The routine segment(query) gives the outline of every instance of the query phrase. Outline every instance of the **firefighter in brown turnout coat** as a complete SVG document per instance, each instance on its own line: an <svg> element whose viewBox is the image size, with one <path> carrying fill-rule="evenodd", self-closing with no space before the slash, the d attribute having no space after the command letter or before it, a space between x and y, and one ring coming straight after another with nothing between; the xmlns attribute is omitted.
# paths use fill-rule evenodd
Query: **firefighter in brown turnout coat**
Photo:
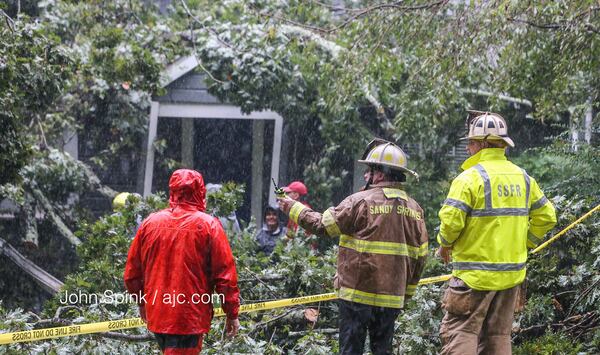
<svg viewBox="0 0 600 355"><path fill-rule="evenodd" d="M428 236L425 225L423 209L401 188L407 174L418 175L407 168L406 154L395 144L381 140L373 140L360 161L369 167L370 177L364 190L349 196L337 206L329 208L322 214L314 211L303 204L288 198L281 198L279 202L281 209L303 228L319 236L339 237L339 250L337 276L334 282L339 298L340 354L362 354L368 330L372 354L391 354L395 320L403 307L406 300L414 294L424 266L428 248Z"/></svg>

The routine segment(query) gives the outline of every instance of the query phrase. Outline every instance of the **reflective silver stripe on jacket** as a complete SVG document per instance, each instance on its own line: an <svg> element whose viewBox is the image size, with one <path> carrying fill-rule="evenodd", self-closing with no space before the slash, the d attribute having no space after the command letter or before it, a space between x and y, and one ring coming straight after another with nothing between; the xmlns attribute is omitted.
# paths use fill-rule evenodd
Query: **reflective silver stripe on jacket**
<svg viewBox="0 0 600 355"><path fill-rule="evenodd" d="M536 236L530 232L528 232L528 240L534 244L536 246L542 242L542 238L540 238Z"/></svg>
<svg viewBox="0 0 600 355"><path fill-rule="evenodd" d="M524 169L521 169L524 175L526 187L526 202L525 207L529 208L530 190L530 178Z"/></svg>
<svg viewBox="0 0 600 355"><path fill-rule="evenodd" d="M339 246L351 249L361 253L368 253L386 255L390 255L405 256L416 259L427 255L428 251L428 243L426 242L418 246L412 246L405 243L366 240L357 238L349 235L341 234L340 239Z"/></svg>
<svg viewBox="0 0 600 355"><path fill-rule="evenodd" d="M447 198L444 202L443 204L457 208L467 213L468 214L470 213L472 209L470 206L463 202L455 199L449 198Z"/></svg>
<svg viewBox="0 0 600 355"><path fill-rule="evenodd" d="M478 164L473 167L478 171L482 179L484 184L485 206L486 209L490 209L492 208L491 191L491 182L489 176L485 170L482 165Z"/></svg>
<svg viewBox="0 0 600 355"><path fill-rule="evenodd" d="M519 271L524 269L526 264L524 263L497 263L475 262L453 262L452 265L454 270L472 270L495 271Z"/></svg>
<svg viewBox="0 0 600 355"><path fill-rule="evenodd" d="M449 242L442 236L442 235L440 232L438 235L443 245L449 246L453 244Z"/></svg>
<svg viewBox="0 0 600 355"><path fill-rule="evenodd" d="M548 201L548 200L545 196L541 196L543 197L539 199L539 200L532 204L531 209L531 210L535 210L540 208L544 206Z"/></svg>
<svg viewBox="0 0 600 355"><path fill-rule="evenodd" d="M530 211L526 208L493 208L491 209L476 209L471 211L470 216L473 217L478 217L499 216L528 216Z"/></svg>

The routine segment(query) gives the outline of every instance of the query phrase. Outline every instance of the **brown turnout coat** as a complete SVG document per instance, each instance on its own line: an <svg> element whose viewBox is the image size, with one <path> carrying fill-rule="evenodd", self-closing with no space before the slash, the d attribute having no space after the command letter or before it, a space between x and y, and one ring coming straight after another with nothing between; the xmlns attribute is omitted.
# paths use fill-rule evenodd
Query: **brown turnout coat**
<svg viewBox="0 0 600 355"><path fill-rule="evenodd" d="M372 186L367 190L356 193L343 200L338 206L329 208L322 214L314 211L300 203L295 203L290 210L290 217L306 230L317 235L340 236L336 288L341 299L368 305L395 308L403 308L405 298L413 295L424 267L428 249L428 238L422 208L402 190L400 183L384 182Z"/></svg>

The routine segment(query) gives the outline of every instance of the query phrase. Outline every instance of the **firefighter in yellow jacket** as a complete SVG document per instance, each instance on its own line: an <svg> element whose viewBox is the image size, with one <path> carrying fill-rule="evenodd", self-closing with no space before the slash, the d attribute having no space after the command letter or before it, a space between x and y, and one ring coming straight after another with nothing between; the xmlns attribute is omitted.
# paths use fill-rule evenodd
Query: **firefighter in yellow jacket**
<svg viewBox="0 0 600 355"><path fill-rule="evenodd" d="M441 225L437 239L441 246L438 252L445 262L452 261L453 273L442 301L445 312L440 331L442 343L442 354L511 354L510 336L519 286L524 281L526 273L527 248L533 248L541 242L544 236L556 223L555 209L540 189L536 181L524 170L507 160L505 153L506 146L514 147L513 141L508 137L506 122L499 114L485 112L470 111L468 122L469 133L467 149L471 157L462 164L463 172L453 180L449 193L439 213Z"/></svg>
<svg viewBox="0 0 600 355"><path fill-rule="evenodd" d="M279 200L281 209L290 215L291 219L306 230L319 236L339 237L339 250L337 276L334 284L339 296L340 354L362 354L367 332L369 333L372 354L391 354L395 320L403 307L406 299L414 293L425 263L428 248L428 239L422 207L402 189L402 183L406 178L406 173L417 175L407 168L407 159L402 149L390 142L375 140L367 148L360 162L366 164L370 169L369 180L364 190L349 196L337 206L329 208L322 214L314 211L300 202L285 198Z"/></svg>

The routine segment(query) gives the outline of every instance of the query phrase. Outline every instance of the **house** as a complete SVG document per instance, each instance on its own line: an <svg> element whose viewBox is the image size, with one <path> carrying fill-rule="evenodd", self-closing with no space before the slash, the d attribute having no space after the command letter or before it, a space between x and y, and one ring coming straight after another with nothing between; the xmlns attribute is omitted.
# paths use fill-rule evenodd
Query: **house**
<svg viewBox="0 0 600 355"><path fill-rule="evenodd" d="M200 65L195 56L188 56L180 59L166 68L164 86L167 91L165 95L153 98L150 111L144 175L143 196L167 188L169 175L175 167L185 167L201 171L206 182L217 183L232 181L246 186L245 203L238 212L239 217L247 221L251 215L260 221L262 217L262 211L266 203L276 204L275 195L271 185L271 177L278 183L282 142L283 118L275 112L265 111L244 114L239 107L219 100L208 92L204 74L194 71ZM162 140L166 143L165 149L158 154L155 148L156 142Z"/></svg>

